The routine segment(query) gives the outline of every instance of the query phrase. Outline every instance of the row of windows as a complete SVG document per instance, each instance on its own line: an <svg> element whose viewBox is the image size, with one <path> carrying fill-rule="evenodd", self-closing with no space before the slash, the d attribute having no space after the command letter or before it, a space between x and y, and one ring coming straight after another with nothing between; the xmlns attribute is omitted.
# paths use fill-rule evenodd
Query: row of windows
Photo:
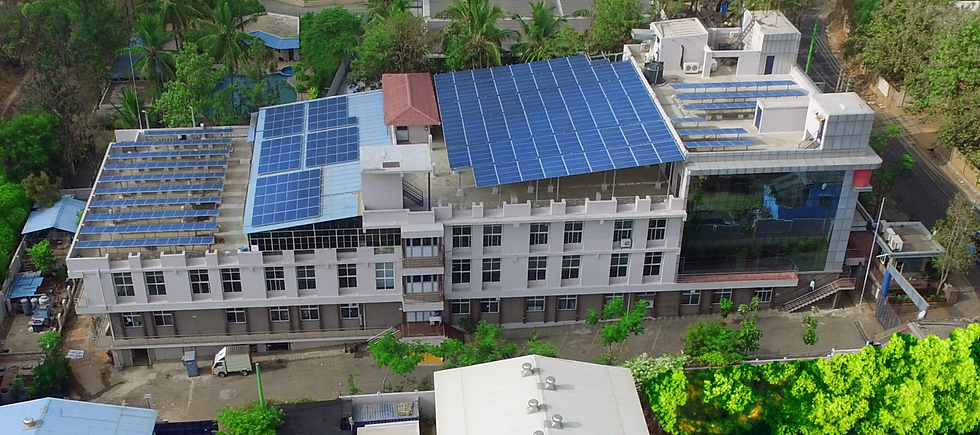
<svg viewBox="0 0 980 435"><path fill-rule="evenodd" d="M700 305L701 297L701 290L690 290L681 293L681 305L689 306L696 305ZM720 304L722 299L727 299L731 300L733 289L720 289L718 290L713 290L712 299L712 304ZM760 303L767 303L771 302L773 293L773 288L768 287L755 290L754 297L758 297Z"/></svg>
<svg viewBox="0 0 980 435"><path fill-rule="evenodd" d="M225 310L227 323L232 324L246 324L246 308L231 308ZM316 321L320 319L320 307L316 305L299 306L300 317L301 321ZM351 320L360 318L360 304L340 304L340 319ZM288 322L290 317L288 306L269 307L270 322ZM143 327L142 313L131 313L122 313L122 319L124 327L129 328ZM153 312L153 318L155 326L174 326L173 314L166 312Z"/></svg>
<svg viewBox="0 0 980 435"><path fill-rule="evenodd" d="M577 309L578 295L565 295L556 297L557 311L573 311ZM544 312L546 307L546 298L543 296L525 297L525 311L530 312ZM485 314L499 313L499 297L490 299L480 299L480 313ZM681 293L681 305L689 306L700 304L701 290L690 290ZM454 300L450 302L452 314L463 315L470 314L470 300ZM768 303L772 301L773 288L768 288L756 289L754 296L759 298L760 303ZM719 303L722 298L731 298L732 289L725 290L715 290L713 296L715 303ZM653 306L655 292L646 292L634 294L636 298L649 301L649 307ZM615 297L625 297L624 294L606 296L605 303Z"/></svg>
<svg viewBox="0 0 980 435"><path fill-rule="evenodd" d="M467 248L472 246L472 226L457 225L452 227L452 248ZM564 223L564 231L563 244L581 244L583 239L583 221L569 221ZM529 245L547 245L549 240L550 223L530 223ZM483 225L483 246L488 247L502 246L502 225L498 224ZM634 220L616 220L614 224L613 242L617 242L623 239L633 239L633 232ZM662 240L665 238L667 219L649 219L646 240Z"/></svg>
<svg viewBox="0 0 980 435"><path fill-rule="evenodd" d="M472 259L452 259L452 283L457 284L471 283ZM533 256L528 258L527 280L532 281L546 280L547 275L547 265L548 257L542 256ZM563 255L562 260L561 275L562 279L579 279L581 271L581 255ZM501 274L501 258L482 258L482 282L499 282ZM643 276L660 276L663 257L663 252L644 252ZM629 259L630 253L616 253L611 255L609 277L624 277L628 275Z"/></svg>

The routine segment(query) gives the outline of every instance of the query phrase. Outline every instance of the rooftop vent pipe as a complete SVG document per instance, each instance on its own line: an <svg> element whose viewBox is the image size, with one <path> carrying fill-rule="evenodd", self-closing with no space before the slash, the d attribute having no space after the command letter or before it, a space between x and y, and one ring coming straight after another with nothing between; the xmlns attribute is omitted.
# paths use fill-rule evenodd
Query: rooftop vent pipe
<svg viewBox="0 0 980 435"><path fill-rule="evenodd" d="M550 428L558 429L562 429L562 424L563 418L560 414L556 414L554 415L553 415L550 421Z"/></svg>
<svg viewBox="0 0 980 435"><path fill-rule="evenodd" d="M23 419L23 430L27 431L36 428L40 425L41 421L28 416Z"/></svg>
<svg viewBox="0 0 980 435"><path fill-rule="evenodd" d="M535 430L532 435L544 435L544 432L540 430Z"/></svg>
<svg viewBox="0 0 980 435"><path fill-rule="evenodd" d="M554 377L550 376L545 379L545 389L548 390L556 390L556 380Z"/></svg>
<svg viewBox="0 0 980 435"><path fill-rule="evenodd" d="M528 414L531 414L538 411L540 409L539 402L539 401L535 399L531 399L528 401L528 405L527 410Z"/></svg>
<svg viewBox="0 0 980 435"><path fill-rule="evenodd" d="M522 377L526 377L534 375L533 374L533 367L531 363L523 363L522 366Z"/></svg>

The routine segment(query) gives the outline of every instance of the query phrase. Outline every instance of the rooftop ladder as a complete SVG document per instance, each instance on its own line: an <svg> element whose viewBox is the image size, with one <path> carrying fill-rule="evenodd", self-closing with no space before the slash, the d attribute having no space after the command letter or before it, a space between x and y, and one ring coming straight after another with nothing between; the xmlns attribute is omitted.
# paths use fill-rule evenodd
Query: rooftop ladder
<svg viewBox="0 0 980 435"><path fill-rule="evenodd" d="M781 307L782 311L792 312L816 302L817 302L842 290L853 290L855 286L854 280L849 278L843 278L834 281L788 302Z"/></svg>
<svg viewBox="0 0 980 435"><path fill-rule="evenodd" d="M751 31L756 24L755 20L750 20L748 24L742 30L737 37L733 44L734 47L738 47L744 40Z"/></svg>

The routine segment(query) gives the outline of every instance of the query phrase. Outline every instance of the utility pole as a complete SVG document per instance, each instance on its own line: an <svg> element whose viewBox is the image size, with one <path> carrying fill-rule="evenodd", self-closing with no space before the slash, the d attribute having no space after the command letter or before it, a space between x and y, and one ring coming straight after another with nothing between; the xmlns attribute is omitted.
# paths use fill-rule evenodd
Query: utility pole
<svg viewBox="0 0 980 435"><path fill-rule="evenodd" d="M820 21L815 21L811 38L811 41L807 58L805 69L805 74L808 74L811 65L812 57L814 52L817 35L818 26Z"/></svg>
<svg viewBox="0 0 980 435"><path fill-rule="evenodd" d="M265 407L264 395L263 390L260 371L259 363L255 363L255 369L257 381L259 397L259 400L262 407Z"/></svg>

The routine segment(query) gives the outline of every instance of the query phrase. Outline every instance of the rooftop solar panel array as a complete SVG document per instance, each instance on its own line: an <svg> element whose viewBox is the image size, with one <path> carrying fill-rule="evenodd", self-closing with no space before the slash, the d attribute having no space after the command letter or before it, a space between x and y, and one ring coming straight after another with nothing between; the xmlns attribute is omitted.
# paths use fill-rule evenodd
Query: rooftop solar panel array
<svg viewBox="0 0 980 435"><path fill-rule="evenodd" d="M435 85L451 169L473 168L476 185L480 187L663 163L682 160L683 155L632 62L590 62L584 55L537 62L435 75Z"/></svg>
<svg viewBox="0 0 980 435"><path fill-rule="evenodd" d="M113 148L136 147L150 147L167 148L179 146L198 145L231 145L231 138L225 138L223 139L204 139L182 140L143 141L123 142L117 142L112 145Z"/></svg>
<svg viewBox="0 0 980 435"><path fill-rule="evenodd" d="M188 128L166 129L152 129L145 131L144 135L148 137L161 136L190 135L201 135L224 134L230 134L234 131L231 127L212 127L208 128Z"/></svg>
<svg viewBox="0 0 980 435"><path fill-rule="evenodd" d="M230 154L230 149L205 149L203 150L187 150L165 151L132 152L114 153L109 155L109 159L149 158L166 158L189 157L225 156Z"/></svg>
<svg viewBox="0 0 980 435"><path fill-rule="evenodd" d="M195 222L193 223L163 224L131 225L111 226L84 226L81 232L83 234L112 234L135 233L177 232L184 231L212 231L217 229L217 224L214 222Z"/></svg>
<svg viewBox="0 0 980 435"><path fill-rule="evenodd" d="M744 101L740 102L707 103L688 104L683 106L685 109L692 110L723 110L746 109L752 109L756 108L757 102L755 101Z"/></svg>
<svg viewBox="0 0 980 435"><path fill-rule="evenodd" d="M748 132L743 128L697 128L693 129L676 129L679 136L689 136L696 135L700 136L713 135L723 135L744 134Z"/></svg>
<svg viewBox="0 0 980 435"><path fill-rule="evenodd" d="M227 160L204 160L202 161L177 161L159 162L129 163L107 164L103 167L107 170L130 170L153 169L168 169L189 168L212 167L223 167L227 166Z"/></svg>
<svg viewBox="0 0 980 435"><path fill-rule="evenodd" d="M96 189L95 193L100 195L111 194L151 193L168 192L202 191L215 190L221 191L224 184L218 183L211 184L198 184L176 185L151 185L128 187L122 187L102 188Z"/></svg>
<svg viewBox="0 0 980 435"><path fill-rule="evenodd" d="M352 125L357 123L357 118L348 116L348 99L344 96L333 98L312 100L308 105L308 113L307 130L313 131L336 127Z"/></svg>
<svg viewBox="0 0 980 435"><path fill-rule="evenodd" d="M258 173L262 175L270 173L299 169L300 165L302 143L303 135L289 136L263 140L260 145L260 156L258 166Z"/></svg>
<svg viewBox="0 0 980 435"><path fill-rule="evenodd" d="M679 90L704 89L731 88L750 87L790 86L793 86L797 84L791 80L765 80L761 81L742 81L736 82L732 81L726 82L694 83L690 83L674 84L670 85L672 89Z"/></svg>
<svg viewBox="0 0 980 435"><path fill-rule="evenodd" d="M684 117L680 118L675 118L671 119L672 122L676 124L683 123L704 122L708 120L707 119L703 117Z"/></svg>
<svg viewBox="0 0 980 435"><path fill-rule="evenodd" d="M206 179L219 179L224 178L225 172L201 172L199 173L169 173L149 174L127 175L122 175L104 176L99 179L100 182L126 182L149 181L172 181L183 180Z"/></svg>
<svg viewBox="0 0 980 435"><path fill-rule="evenodd" d="M314 216L320 214L321 178L321 169L315 169L263 177L257 180L252 213L252 225L256 226L276 222L286 222Z"/></svg>
<svg viewBox="0 0 980 435"><path fill-rule="evenodd" d="M782 97L803 96L807 94L800 90L773 90L771 91L752 91L730 92L715 92L693 93L681 93L676 95L679 100L684 100L730 99L755 98L769 98Z"/></svg>
<svg viewBox="0 0 980 435"><path fill-rule="evenodd" d="M306 166L319 166L345 162L358 160L359 154L358 141L359 143L358 128L354 126L335 129L307 134L306 153Z"/></svg>
<svg viewBox="0 0 980 435"><path fill-rule="evenodd" d="M288 135L293 135L302 132L303 128L303 114L305 105L301 104L292 104L270 108L265 111L266 115L264 125L265 137L269 138Z"/></svg>
<svg viewBox="0 0 980 435"><path fill-rule="evenodd" d="M685 146L689 148L725 147L734 146L740 146L755 145L754 141L750 139L733 139L729 140L723 140L701 141L685 142Z"/></svg>
<svg viewBox="0 0 980 435"><path fill-rule="evenodd" d="M209 217L215 217L219 214L217 209L207 209L203 210L181 210L159 211L128 212L114 213L100 213L87 215L86 221L105 221L128 220L146 220L176 218Z"/></svg>
<svg viewBox="0 0 980 435"><path fill-rule="evenodd" d="M222 201L220 197L177 197L175 198L156 198L134 199L112 200L103 200L91 201L90 208L115 207L161 206L186 205L211 204L218 204Z"/></svg>
<svg viewBox="0 0 980 435"><path fill-rule="evenodd" d="M214 236L207 236L205 237L162 238L148 239L105 240L82 241L76 242L76 247L84 249L89 248L118 248L141 247L164 246L199 245L210 245L214 243Z"/></svg>

